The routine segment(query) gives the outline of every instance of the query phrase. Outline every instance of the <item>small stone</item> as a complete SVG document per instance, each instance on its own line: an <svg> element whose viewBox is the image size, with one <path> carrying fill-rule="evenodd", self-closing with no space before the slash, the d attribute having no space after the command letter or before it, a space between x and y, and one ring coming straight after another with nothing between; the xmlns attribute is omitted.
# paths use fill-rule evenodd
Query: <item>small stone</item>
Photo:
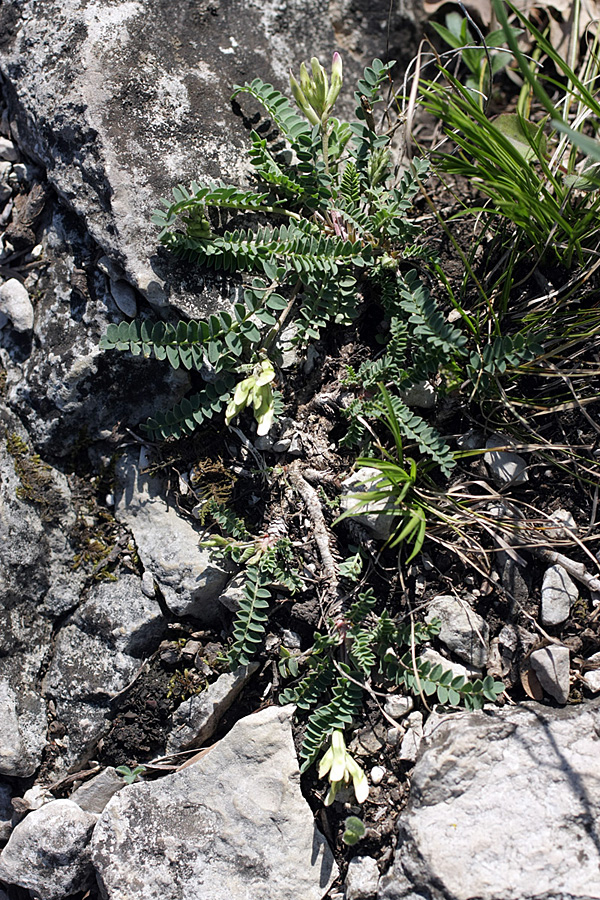
<svg viewBox="0 0 600 900"><path fill-rule="evenodd" d="M376 786L380 784L385 776L386 772L385 768L381 766L374 766L371 770L370 775L372 784Z"/></svg>
<svg viewBox="0 0 600 900"><path fill-rule="evenodd" d="M114 300L117 306L122 313L129 318L133 318L137 315L138 307L136 295L134 289L124 280L111 281L110 289Z"/></svg>
<svg viewBox="0 0 600 900"><path fill-rule="evenodd" d="M32 262L40 259L43 253L43 245L40 243L33 247L31 251L27 254L26 259L27 262Z"/></svg>
<svg viewBox="0 0 600 900"><path fill-rule="evenodd" d="M565 509L561 508L554 511L550 516L549 522L556 523L556 525L546 525L544 530L549 537L558 539L571 537L579 531L577 524L571 512Z"/></svg>
<svg viewBox="0 0 600 900"><path fill-rule="evenodd" d="M34 322L34 310L27 290L19 280L13 277L0 286L0 309L10 320L15 330L22 333L32 331Z"/></svg>
<svg viewBox="0 0 600 900"><path fill-rule="evenodd" d="M439 638L452 652L471 665L481 668L485 666L488 654L489 638L489 627L483 618L473 610L467 602L450 595L440 595L432 599L425 621L429 622L434 618L439 618L442 624Z"/></svg>
<svg viewBox="0 0 600 900"><path fill-rule="evenodd" d="M407 406L425 409L433 409L436 403L437 397L435 389L429 381L422 381L412 386L408 391L403 393L403 399Z"/></svg>
<svg viewBox="0 0 600 900"><path fill-rule="evenodd" d="M289 629L282 629L282 642L284 646L288 649L301 649L301 639L300 635L296 632Z"/></svg>
<svg viewBox="0 0 600 900"><path fill-rule="evenodd" d="M240 602L244 595L244 586L247 581L243 573L234 577L227 586L226 590L218 597L218 602L222 604L227 609L232 612L238 612Z"/></svg>
<svg viewBox="0 0 600 900"><path fill-rule="evenodd" d="M274 452L279 453L283 453L288 451L290 447L292 442L292 438L281 438L273 443L272 448Z"/></svg>
<svg viewBox="0 0 600 900"><path fill-rule="evenodd" d="M258 667L258 662L239 667L233 672L228 672L222 675L202 693L194 695L180 705L173 715L173 730L167 741L167 752L171 753L199 747L212 737L223 715L227 711Z"/></svg>
<svg viewBox="0 0 600 900"><path fill-rule="evenodd" d="M554 565L547 569L544 575L541 593L541 621L544 626L552 626L562 624L569 617L572 606L579 597L579 590L577 586L563 567L559 565Z"/></svg>
<svg viewBox="0 0 600 900"><path fill-rule="evenodd" d="M151 599L154 599L156 592L155 584L154 579L151 573L147 570L145 570L142 576L141 583L141 589L145 596Z"/></svg>
<svg viewBox="0 0 600 900"><path fill-rule="evenodd" d="M567 647L554 644L532 652L530 658L532 666L544 691L559 703L566 704L568 700L570 683L570 655Z"/></svg>
<svg viewBox="0 0 600 900"><path fill-rule="evenodd" d="M25 811L31 811L40 808L47 803L55 799L52 793L45 787L39 784L34 785L23 794L22 801L22 809Z"/></svg>
<svg viewBox="0 0 600 900"><path fill-rule="evenodd" d="M0 226L3 226L7 223L11 216L14 204L11 199L5 205L0 215ZM6 196L2 197L2 193L3 187L0 181L0 204L4 203L7 198Z"/></svg>
<svg viewBox="0 0 600 900"><path fill-rule="evenodd" d="M254 448L262 452L268 452L273 450L274 440L270 434L266 434L257 437L254 441Z"/></svg>
<svg viewBox="0 0 600 900"><path fill-rule="evenodd" d="M600 692L600 652L594 654L585 661L589 663L597 664L599 668L591 669L583 674L583 679L587 687L594 693Z"/></svg>
<svg viewBox="0 0 600 900"><path fill-rule="evenodd" d="M395 728L388 728L386 735L386 740L389 745L393 747L397 746L400 740L402 734L402 730L397 727Z"/></svg>
<svg viewBox="0 0 600 900"><path fill-rule="evenodd" d="M82 809L90 813L100 814L114 794L124 786L124 782L113 767L108 767L75 790L69 799L77 804Z"/></svg>
<svg viewBox="0 0 600 900"><path fill-rule="evenodd" d="M498 486L503 487L520 485L528 481L527 468L525 460L517 454L510 451L500 450L492 450L484 454L484 460L488 467L492 478ZM492 448L511 444L511 439L502 434L494 434L486 443L486 448Z"/></svg>
<svg viewBox="0 0 600 900"><path fill-rule="evenodd" d="M400 751L400 758L405 761L413 762L416 760L423 736L423 716L421 712L417 711L409 715L407 721L407 730L402 740Z"/></svg>
<svg viewBox="0 0 600 900"><path fill-rule="evenodd" d="M10 184L0 181L0 204L5 203L12 195L12 189ZM7 217L5 221L8 221L8 217Z"/></svg>
<svg viewBox="0 0 600 900"><path fill-rule="evenodd" d="M368 856L356 856L349 863L345 881L345 894L346 900L376 900L379 878L379 869L375 859Z"/></svg>
<svg viewBox="0 0 600 900"><path fill-rule="evenodd" d="M314 369L316 364L319 359L319 353L313 344L310 344L307 349L306 354L306 359L303 366L303 371L305 375L310 375Z"/></svg>
<svg viewBox="0 0 600 900"><path fill-rule="evenodd" d="M15 163L12 168L12 172L18 182L25 182L28 178L28 168L26 164L22 163Z"/></svg>
<svg viewBox="0 0 600 900"><path fill-rule="evenodd" d="M414 702L411 696L392 695L386 699L384 709L385 713L393 719L399 719L411 712L414 706Z"/></svg>
<svg viewBox="0 0 600 900"><path fill-rule="evenodd" d="M356 510L356 514L352 515L353 520L361 524L370 530L375 539L386 540L390 537L397 517L394 515L395 505L393 499L387 500L381 500L361 506L360 494L385 486L385 482L377 469L369 467L362 467L343 482L344 493L340 499L340 507L343 512Z"/></svg>
<svg viewBox="0 0 600 900"><path fill-rule="evenodd" d="M19 157L18 151L12 141L4 137L0 137L0 159L11 162L15 162Z"/></svg>

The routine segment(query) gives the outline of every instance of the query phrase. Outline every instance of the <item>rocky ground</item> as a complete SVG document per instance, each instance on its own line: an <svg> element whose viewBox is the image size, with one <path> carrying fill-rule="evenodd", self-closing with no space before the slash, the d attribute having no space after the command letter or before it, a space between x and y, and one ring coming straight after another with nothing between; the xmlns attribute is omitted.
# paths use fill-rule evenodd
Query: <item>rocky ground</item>
<svg viewBox="0 0 600 900"><path fill-rule="evenodd" d="M168 298L183 313L228 302L236 286L173 266L154 246L147 215L157 197L193 171L201 154L229 180L236 176L244 130L226 98L230 84L257 75L267 45L275 78L283 78L285 56L309 57L316 41L347 49L356 67L383 50L388 4L378 32L359 4L330 4L324 37L317 39L308 6L288 21L276 3L261 4L261 24L239 52L248 4L202 4L196 45L182 4L174 4L167 41L162 3L146 23L141 4L65 4L38 18L33 5L11 2L2 8L0 156L0 359L2 363L0 473L0 900L257 898L317 900L568 900L600 897L598 747L599 736L600 585L596 563L597 447L596 403L575 404L542 420L545 452L495 450L462 462L453 483L477 483L506 508L512 500L533 511L528 523L548 538L538 547L498 546L491 532L477 533L476 553L457 553L442 531L407 568L383 544L376 515L332 528L354 456L342 448L345 369L372 352L378 323L368 302L355 329L334 329L301 356L285 358L280 376L285 412L272 436L257 439L250 416L226 433L212 426L194 438L160 445L144 440L138 423L186 393L190 377L160 363L98 350L106 326L145 311L166 313ZM303 652L322 623L323 566L310 511L294 487L294 472L315 485L336 560L349 558L359 539L378 602L408 619L439 616L443 630L425 653L460 672L490 672L507 686L499 706L472 713L444 711L394 693L368 701L349 747L369 776L370 796L360 808L349 799L323 806L327 785L312 768L300 778L296 754L304 723L280 704L280 648ZM198 514L211 496L226 498L257 536L282 521L304 579L303 593L280 592L257 660L230 673L224 663L239 587L235 568L198 544L213 525ZM504 445L501 416L481 416L452 397L441 400L432 388L412 401L454 441L491 448ZM200 83L223 63L214 103L225 124L189 100L192 51ZM356 848L341 841L348 814L360 814L368 831ZM427 239L448 255L446 240L423 204L418 210ZM131 785L115 768L144 766L142 779ZM469 229L454 225L455 238L467 247ZM190 140L189 109L203 137ZM400 43L401 20L392 22L391 41ZM217 125L213 137L200 127L206 120ZM111 53L106 50L106 29L114 29ZM462 277L447 257L449 278ZM50 112L48 95L63 98Z"/></svg>

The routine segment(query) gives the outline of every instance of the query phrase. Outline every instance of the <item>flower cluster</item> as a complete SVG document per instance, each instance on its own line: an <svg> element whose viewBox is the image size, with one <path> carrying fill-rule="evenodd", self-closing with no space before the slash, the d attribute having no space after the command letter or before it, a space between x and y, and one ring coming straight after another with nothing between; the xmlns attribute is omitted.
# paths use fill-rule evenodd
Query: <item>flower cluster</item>
<svg viewBox="0 0 600 900"><path fill-rule="evenodd" d="M340 92L342 84L342 59L339 53L335 52L333 56L330 84L326 71L315 56L311 60L312 78L309 74L306 64L302 62L300 68L300 84L290 72L290 84L292 92L297 104L312 125L325 126L332 108Z"/></svg>

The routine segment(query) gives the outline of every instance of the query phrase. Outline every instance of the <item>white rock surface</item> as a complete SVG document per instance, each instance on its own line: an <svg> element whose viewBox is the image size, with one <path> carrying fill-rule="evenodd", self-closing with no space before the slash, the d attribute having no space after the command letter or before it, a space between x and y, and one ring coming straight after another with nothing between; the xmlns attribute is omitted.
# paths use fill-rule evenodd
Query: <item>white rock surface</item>
<svg viewBox="0 0 600 900"><path fill-rule="evenodd" d="M541 592L541 621L544 626L553 626L561 624L569 617L572 606L579 596L579 591L578 587L563 567L559 565L553 565L547 569L544 575Z"/></svg>
<svg viewBox="0 0 600 900"><path fill-rule="evenodd" d="M195 694L180 704L173 716L173 728L167 740L167 753L174 753L199 747L212 737L222 717L242 691L251 676L258 668L258 662L239 667L233 672L226 672L199 694Z"/></svg>
<svg viewBox="0 0 600 900"><path fill-rule="evenodd" d="M0 285L0 310L11 322L13 327L17 332L24 333L32 330L34 323L34 310L27 289L17 278L12 278Z"/></svg>
<svg viewBox="0 0 600 900"><path fill-rule="evenodd" d="M93 860L105 900L257 900L321 900L337 876L337 869L327 843L315 826L311 810L301 794L299 774L290 725L292 707L270 707L237 722L224 739L197 762L173 775L125 788L110 801L96 827L93 842Z"/></svg>
<svg viewBox="0 0 600 900"><path fill-rule="evenodd" d="M379 878L379 870L375 859L368 856L355 856L349 863L345 881L345 900L374 900L377 895L377 889Z"/></svg>
<svg viewBox="0 0 600 900"><path fill-rule="evenodd" d="M558 703L565 704L568 700L570 685L570 655L567 647L553 644L549 646L532 652L530 658L532 666L542 687L547 694L555 699Z"/></svg>
<svg viewBox="0 0 600 900"><path fill-rule="evenodd" d="M524 459L516 453L506 450L489 450L484 455L484 460L488 467L492 478L499 487L516 486L523 484L528 480L527 465ZM512 439L503 434L498 433L493 435L486 441L486 448L492 448L511 445Z"/></svg>
<svg viewBox="0 0 600 900"><path fill-rule="evenodd" d="M399 840L393 870L381 879L378 900L476 900L575 900L597 900L600 896L597 823L600 819L600 780L597 773L600 750L600 701L563 709L551 709L534 703L441 717L425 740L425 745L413 773L409 803L398 819Z"/></svg>
<svg viewBox="0 0 600 900"><path fill-rule="evenodd" d="M426 617L428 622L437 617L442 623L439 639L454 653L469 664L481 668L485 666L487 660L489 645L489 627L483 618L472 609L468 602L450 595L439 595L431 601Z"/></svg>
<svg viewBox="0 0 600 900"><path fill-rule="evenodd" d="M367 506L360 507L360 495L356 498L349 496L353 494L359 495L369 491L386 487L381 477L381 473L376 469L368 467L361 467L342 483L344 491L340 499L340 510L344 512L356 509L357 513L352 518L370 530L374 538L380 540L387 540L392 533L397 518L394 514L395 503L383 500L377 501ZM390 510L393 512L383 512L383 510Z"/></svg>
<svg viewBox="0 0 600 900"><path fill-rule="evenodd" d="M70 800L55 800L32 812L15 827L6 846L0 855L0 879L30 890L34 896L47 900L63 900L71 894L90 886L93 878L89 844L97 817L83 810Z"/></svg>
<svg viewBox="0 0 600 900"><path fill-rule="evenodd" d="M166 493L161 478L141 473L147 461L143 450L143 457L139 460L139 454L126 454L118 464L117 475L120 485L116 498L115 514L117 519L130 527L134 535L141 561L157 582L171 611L180 616L192 616L206 624L218 620L220 610L218 599L230 575L220 562L215 562L211 551L198 547L201 531L185 518L165 499Z"/></svg>
<svg viewBox="0 0 600 900"><path fill-rule="evenodd" d="M34 774L41 761L42 752L46 744L47 719L45 703L41 698L28 689L22 690L17 694L6 680L0 678L0 774L15 777L26 777Z"/></svg>

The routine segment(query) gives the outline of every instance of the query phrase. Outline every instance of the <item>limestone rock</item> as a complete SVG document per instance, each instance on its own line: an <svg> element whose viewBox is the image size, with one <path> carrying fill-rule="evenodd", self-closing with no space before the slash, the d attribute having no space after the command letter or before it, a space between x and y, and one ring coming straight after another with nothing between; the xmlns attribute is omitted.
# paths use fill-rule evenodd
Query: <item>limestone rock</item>
<svg viewBox="0 0 600 900"><path fill-rule="evenodd" d="M436 616L442 623L439 639L454 653L469 664L480 668L484 667L487 660L489 639L489 627L483 618L473 610L467 602L450 595L439 595L432 600L425 620L429 621Z"/></svg>
<svg viewBox="0 0 600 900"><path fill-rule="evenodd" d="M583 676L586 686L594 693L600 692L600 653L594 654L585 661L597 665L598 667L585 672Z"/></svg>
<svg viewBox="0 0 600 900"><path fill-rule="evenodd" d="M12 278L3 283L0 287L0 310L11 322L14 329L19 332L28 332L33 329L34 319L34 310L27 289L18 279Z"/></svg>
<svg viewBox="0 0 600 900"><path fill-rule="evenodd" d="M258 668L258 663L252 663L247 666L241 666L233 672L224 673L212 684L199 694L195 694L179 705L173 716L173 729L167 741L167 753L175 753L180 751L199 747L211 738L218 726L220 720L243 689L250 677Z"/></svg>
<svg viewBox="0 0 600 900"><path fill-rule="evenodd" d="M368 856L355 856L349 863L345 881L345 900L376 900L379 877L379 871L376 860Z"/></svg>
<svg viewBox="0 0 600 900"><path fill-rule="evenodd" d="M4 137L0 137L0 159L11 162L16 161L19 155L17 150L12 141Z"/></svg>
<svg viewBox="0 0 600 900"><path fill-rule="evenodd" d="M559 508L552 513L549 518L549 522L556 524L548 524L543 528L550 538L570 538L574 535L577 535L579 531L577 524L571 512L563 508Z"/></svg>
<svg viewBox="0 0 600 900"><path fill-rule="evenodd" d="M387 540L392 533L396 518L394 514L395 505L393 501L378 500L366 506L360 506L360 494L382 488L385 484L382 480L381 473L376 469L368 467L362 467L343 482L344 491L340 499L340 508L343 513L356 509L356 515L352 516L353 520L368 528L375 539ZM357 494L357 498L350 495ZM392 512L386 512L382 510L389 510Z"/></svg>
<svg viewBox="0 0 600 900"><path fill-rule="evenodd" d="M98 348L100 337L112 321L122 321L123 315L112 300L107 279L91 265L98 249L74 215L55 205L48 209L48 220L39 236L43 248L45 265L28 277L27 284L36 295L34 333L19 335L11 327L0 331L0 351L6 374L6 395L9 406L16 411L42 456L69 456L85 429L86 442L112 436L114 429L135 428L148 416L177 402L189 386L189 375L166 364L117 352L103 352Z"/></svg>
<svg viewBox="0 0 600 900"><path fill-rule="evenodd" d="M320 900L327 892L338 872L327 844L314 825L313 815L300 792L299 774L290 725L291 707L271 707L237 722L225 738L196 763L158 781L141 783L125 788L110 801L96 827L93 842L93 861L105 900L194 900L210 896L212 900L246 900L250 897L265 900Z"/></svg>
<svg viewBox="0 0 600 900"><path fill-rule="evenodd" d="M6 846L0 855L0 879L30 890L34 896L41 897L45 900L63 900L71 894L90 886L93 876L90 855L89 843L97 817L84 811L76 804L69 800L55 800L32 812L15 827Z"/></svg>
<svg viewBox="0 0 600 900"><path fill-rule="evenodd" d="M100 814L114 794L124 787L124 781L116 771L114 767L108 767L75 790L71 795L69 799L77 804L85 811L96 814Z"/></svg>
<svg viewBox="0 0 600 900"><path fill-rule="evenodd" d="M520 455L508 450L496 450L492 448L511 445L511 439L504 434L493 434L486 443L488 450L484 455L484 460L488 467L493 480L499 487L516 486L525 483L528 479L526 462Z"/></svg>
<svg viewBox="0 0 600 900"><path fill-rule="evenodd" d="M84 762L104 731L111 698L125 687L139 668L141 658L158 644L165 624L156 601L146 597L142 592L140 578L127 574L115 582L100 584L92 589L87 600L58 633L52 661L43 683L44 695L55 700L58 716L67 729L66 741L68 748L66 756L71 762Z"/></svg>
<svg viewBox="0 0 600 900"><path fill-rule="evenodd" d="M467 679L477 678L481 676L481 668L475 666L465 665L449 659L437 651L430 647L426 647L423 651L418 654L420 658L430 663L433 668L437 665L441 665L444 671L451 670L454 676L461 676Z"/></svg>
<svg viewBox="0 0 600 900"><path fill-rule="evenodd" d="M544 691L559 703L566 704L568 699L570 686L570 655L567 647L553 644L549 646L532 652L530 658L535 673Z"/></svg>
<svg viewBox="0 0 600 900"><path fill-rule="evenodd" d="M230 575L221 563L216 563L210 550L199 548L200 532L166 500L162 478L142 474L147 459L143 450L142 457L129 453L119 462L117 475L121 486L116 497L115 515L117 519L127 525L133 532L141 561L157 582L171 611L180 616L192 616L205 623L215 622L219 618L220 610L218 599Z"/></svg>
<svg viewBox="0 0 600 900"><path fill-rule="evenodd" d="M563 567L559 565L554 565L545 570L541 593L541 621L544 626L552 626L562 624L569 617L572 606L579 596L579 591L578 587Z"/></svg>
<svg viewBox="0 0 600 900"><path fill-rule="evenodd" d="M57 191L85 221L94 238L109 256L122 263L127 279L156 306L165 305L170 284L193 305L204 279L184 265L171 265L157 249L157 233L149 214L177 183L216 176L237 183L248 177L249 168L240 151L247 146L247 134L231 106L232 87L259 76L285 90L290 66L297 73L301 61L315 55L326 61L336 49L344 51L346 90L337 108L352 110L354 85L364 66L387 52L400 61L400 74L416 48L416 23L423 18L421 3L407 1L393 11L388 34L388 0L340 0L320 6L306 0L282 7L280 0L231 0L226 4L190 4L185 0L135 1L116 5L110 0L46 0L43 10L19 0L4 0L2 23L5 38L0 49L0 70L9 84L11 106L19 143L28 154L45 165ZM219 298L205 294L200 303L214 308ZM256 106L243 97L239 102L254 113Z"/></svg>
<svg viewBox="0 0 600 900"><path fill-rule="evenodd" d="M570 708L550 709L534 703L440 717L429 734L413 774L408 805L398 817L399 840L393 869L380 882L378 900L446 900L450 897L456 900L556 900L560 898L600 898L597 839L593 823L600 817L600 783L596 774L600 742L600 703L596 701Z"/></svg>
<svg viewBox="0 0 600 900"><path fill-rule="evenodd" d="M385 713L392 718L399 719L410 713L414 705L414 699L409 695L405 696L399 695L391 695L386 699L384 709Z"/></svg>
<svg viewBox="0 0 600 900"><path fill-rule="evenodd" d="M137 314L137 300L134 291L130 285L123 280L119 280L111 282L111 293L118 308L124 315L130 318L134 318Z"/></svg>
<svg viewBox="0 0 600 900"><path fill-rule="evenodd" d="M406 721L407 729L402 739L399 755L400 759L409 762L414 762L417 758L423 736L423 715L420 711L416 711L409 714Z"/></svg>
<svg viewBox="0 0 600 900"><path fill-rule="evenodd" d="M46 708L43 700L32 691L26 689L17 695L6 680L0 680L0 774L15 777L26 777L34 774L41 761L42 752L45 746L47 725Z"/></svg>

